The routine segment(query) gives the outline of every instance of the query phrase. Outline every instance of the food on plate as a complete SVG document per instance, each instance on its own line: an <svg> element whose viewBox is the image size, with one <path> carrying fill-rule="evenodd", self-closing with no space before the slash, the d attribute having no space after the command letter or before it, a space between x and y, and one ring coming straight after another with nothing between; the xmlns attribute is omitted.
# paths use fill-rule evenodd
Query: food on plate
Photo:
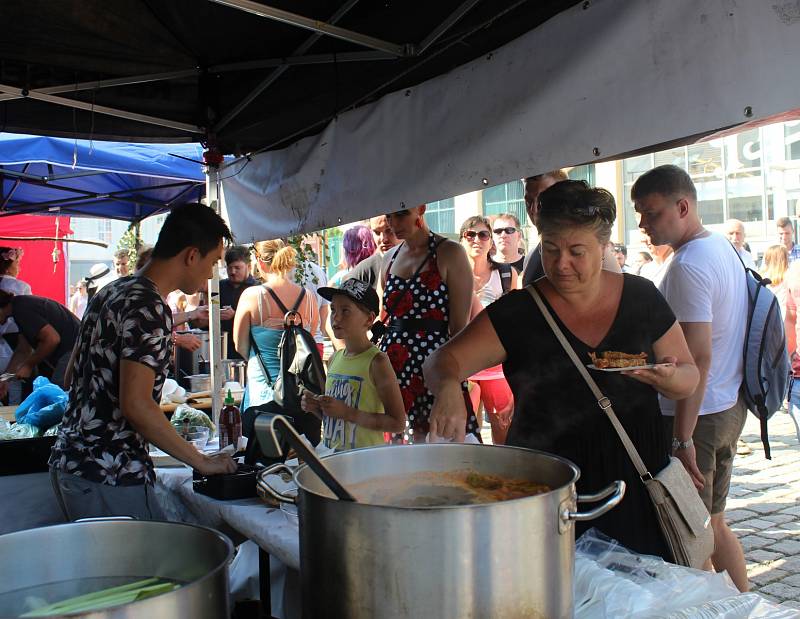
<svg viewBox="0 0 800 619"><path fill-rule="evenodd" d="M400 507L427 507L481 504L516 499L543 493L550 491L549 486L528 480L480 473L469 468L447 472L425 471L415 473L411 476L403 475L383 476L348 485L348 489L354 494L359 502Z"/></svg>
<svg viewBox="0 0 800 619"><path fill-rule="evenodd" d="M647 354L643 352L636 354L632 354L615 351L605 351L598 354L590 352L589 355L595 367L600 369L613 368L621 368L642 366L647 364Z"/></svg>

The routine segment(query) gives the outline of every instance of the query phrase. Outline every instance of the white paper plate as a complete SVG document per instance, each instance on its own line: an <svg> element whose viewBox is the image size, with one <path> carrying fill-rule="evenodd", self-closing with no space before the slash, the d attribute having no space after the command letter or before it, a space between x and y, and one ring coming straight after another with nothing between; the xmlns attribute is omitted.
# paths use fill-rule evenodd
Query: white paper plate
<svg viewBox="0 0 800 619"><path fill-rule="evenodd" d="M617 372L637 370L644 369L651 369L665 364L648 364L637 366L621 368L599 368L592 364L586 365L589 369L606 372Z"/></svg>

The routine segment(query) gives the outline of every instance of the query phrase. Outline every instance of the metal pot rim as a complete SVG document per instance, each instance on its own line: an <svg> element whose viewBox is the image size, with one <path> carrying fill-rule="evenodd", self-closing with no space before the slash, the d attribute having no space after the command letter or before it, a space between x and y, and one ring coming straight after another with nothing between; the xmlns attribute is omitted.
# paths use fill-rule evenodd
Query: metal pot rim
<svg viewBox="0 0 800 619"><path fill-rule="evenodd" d="M499 445L438 443L432 444L397 445L385 445L342 451L319 458L324 461L331 459L351 457L359 457L354 454L376 450L397 449L409 450L414 449L470 448L514 450L541 455L560 462L572 470L573 477L569 482L547 492L530 496L489 503L421 507L397 506L366 503L353 503L355 505L377 509L419 511L470 509L483 509L505 505L517 505L521 502L545 498L561 491L568 486L574 486L580 477L580 470L576 465L566 458L544 451L515 446ZM312 495L317 499L340 503L335 497L327 496L314 491L305 486L299 481L298 476L309 466L304 463L293 472L293 480L301 494L306 493Z"/></svg>
<svg viewBox="0 0 800 619"><path fill-rule="evenodd" d="M84 522L69 522L12 532L0 535L0 538L26 534L35 535L37 531L90 526L129 526L130 524L145 525L155 524L160 525L179 526L203 530L216 536L224 545L226 549L226 556L219 564L204 575L181 586L182 590L196 587L217 576L220 570L225 570L233 559L234 549L233 545L229 538L220 532L210 527L191 523L177 522L162 520L122 520L115 517L109 517L105 519L94 519ZM103 609L111 611L124 606L133 608L139 605L145 605L163 596L175 593L171 591L151 597L121 605L110 607Z"/></svg>

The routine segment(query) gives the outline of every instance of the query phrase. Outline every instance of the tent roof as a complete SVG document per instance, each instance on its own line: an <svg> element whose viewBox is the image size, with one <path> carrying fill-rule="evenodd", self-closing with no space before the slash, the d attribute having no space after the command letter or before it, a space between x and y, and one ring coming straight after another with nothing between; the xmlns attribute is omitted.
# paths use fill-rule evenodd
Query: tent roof
<svg viewBox="0 0 800 619"><path fill-rule="evenodd" d="M172 0L166 3L147 0L3 0L4 31L0 41L0 111L0 130L70 137L153 142L211 140L227 154L282 147L321 130L336 115L447 72L505 44L578 2L574 0L436 0L371 1L345 0L311 0L301 3L284 0Z"/></svg>
<svg viewBox="0 0 800 619"><path fill-rule="evenodd" d="M51 213L57 211L63 215L135 220L168 210L175 201L198 200L205 192L205 178L202 163L203 148L196 144L132 144L112 142L79 140L4 133L0 135L0 216L19 213Z"/></svg>

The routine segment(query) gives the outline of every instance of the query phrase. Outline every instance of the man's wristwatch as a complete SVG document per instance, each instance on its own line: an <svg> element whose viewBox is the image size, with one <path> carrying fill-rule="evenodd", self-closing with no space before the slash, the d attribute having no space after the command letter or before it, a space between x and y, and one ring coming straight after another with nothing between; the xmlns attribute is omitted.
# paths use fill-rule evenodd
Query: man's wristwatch
<svg viewBox="0 0 800 619"><path fill-rule="evenodd" d="M683 449L687 449L693 445L693 440L691 437L685 441L681 441L677 438L673 438L672 443L672 450L674 451Z"/></svg>

